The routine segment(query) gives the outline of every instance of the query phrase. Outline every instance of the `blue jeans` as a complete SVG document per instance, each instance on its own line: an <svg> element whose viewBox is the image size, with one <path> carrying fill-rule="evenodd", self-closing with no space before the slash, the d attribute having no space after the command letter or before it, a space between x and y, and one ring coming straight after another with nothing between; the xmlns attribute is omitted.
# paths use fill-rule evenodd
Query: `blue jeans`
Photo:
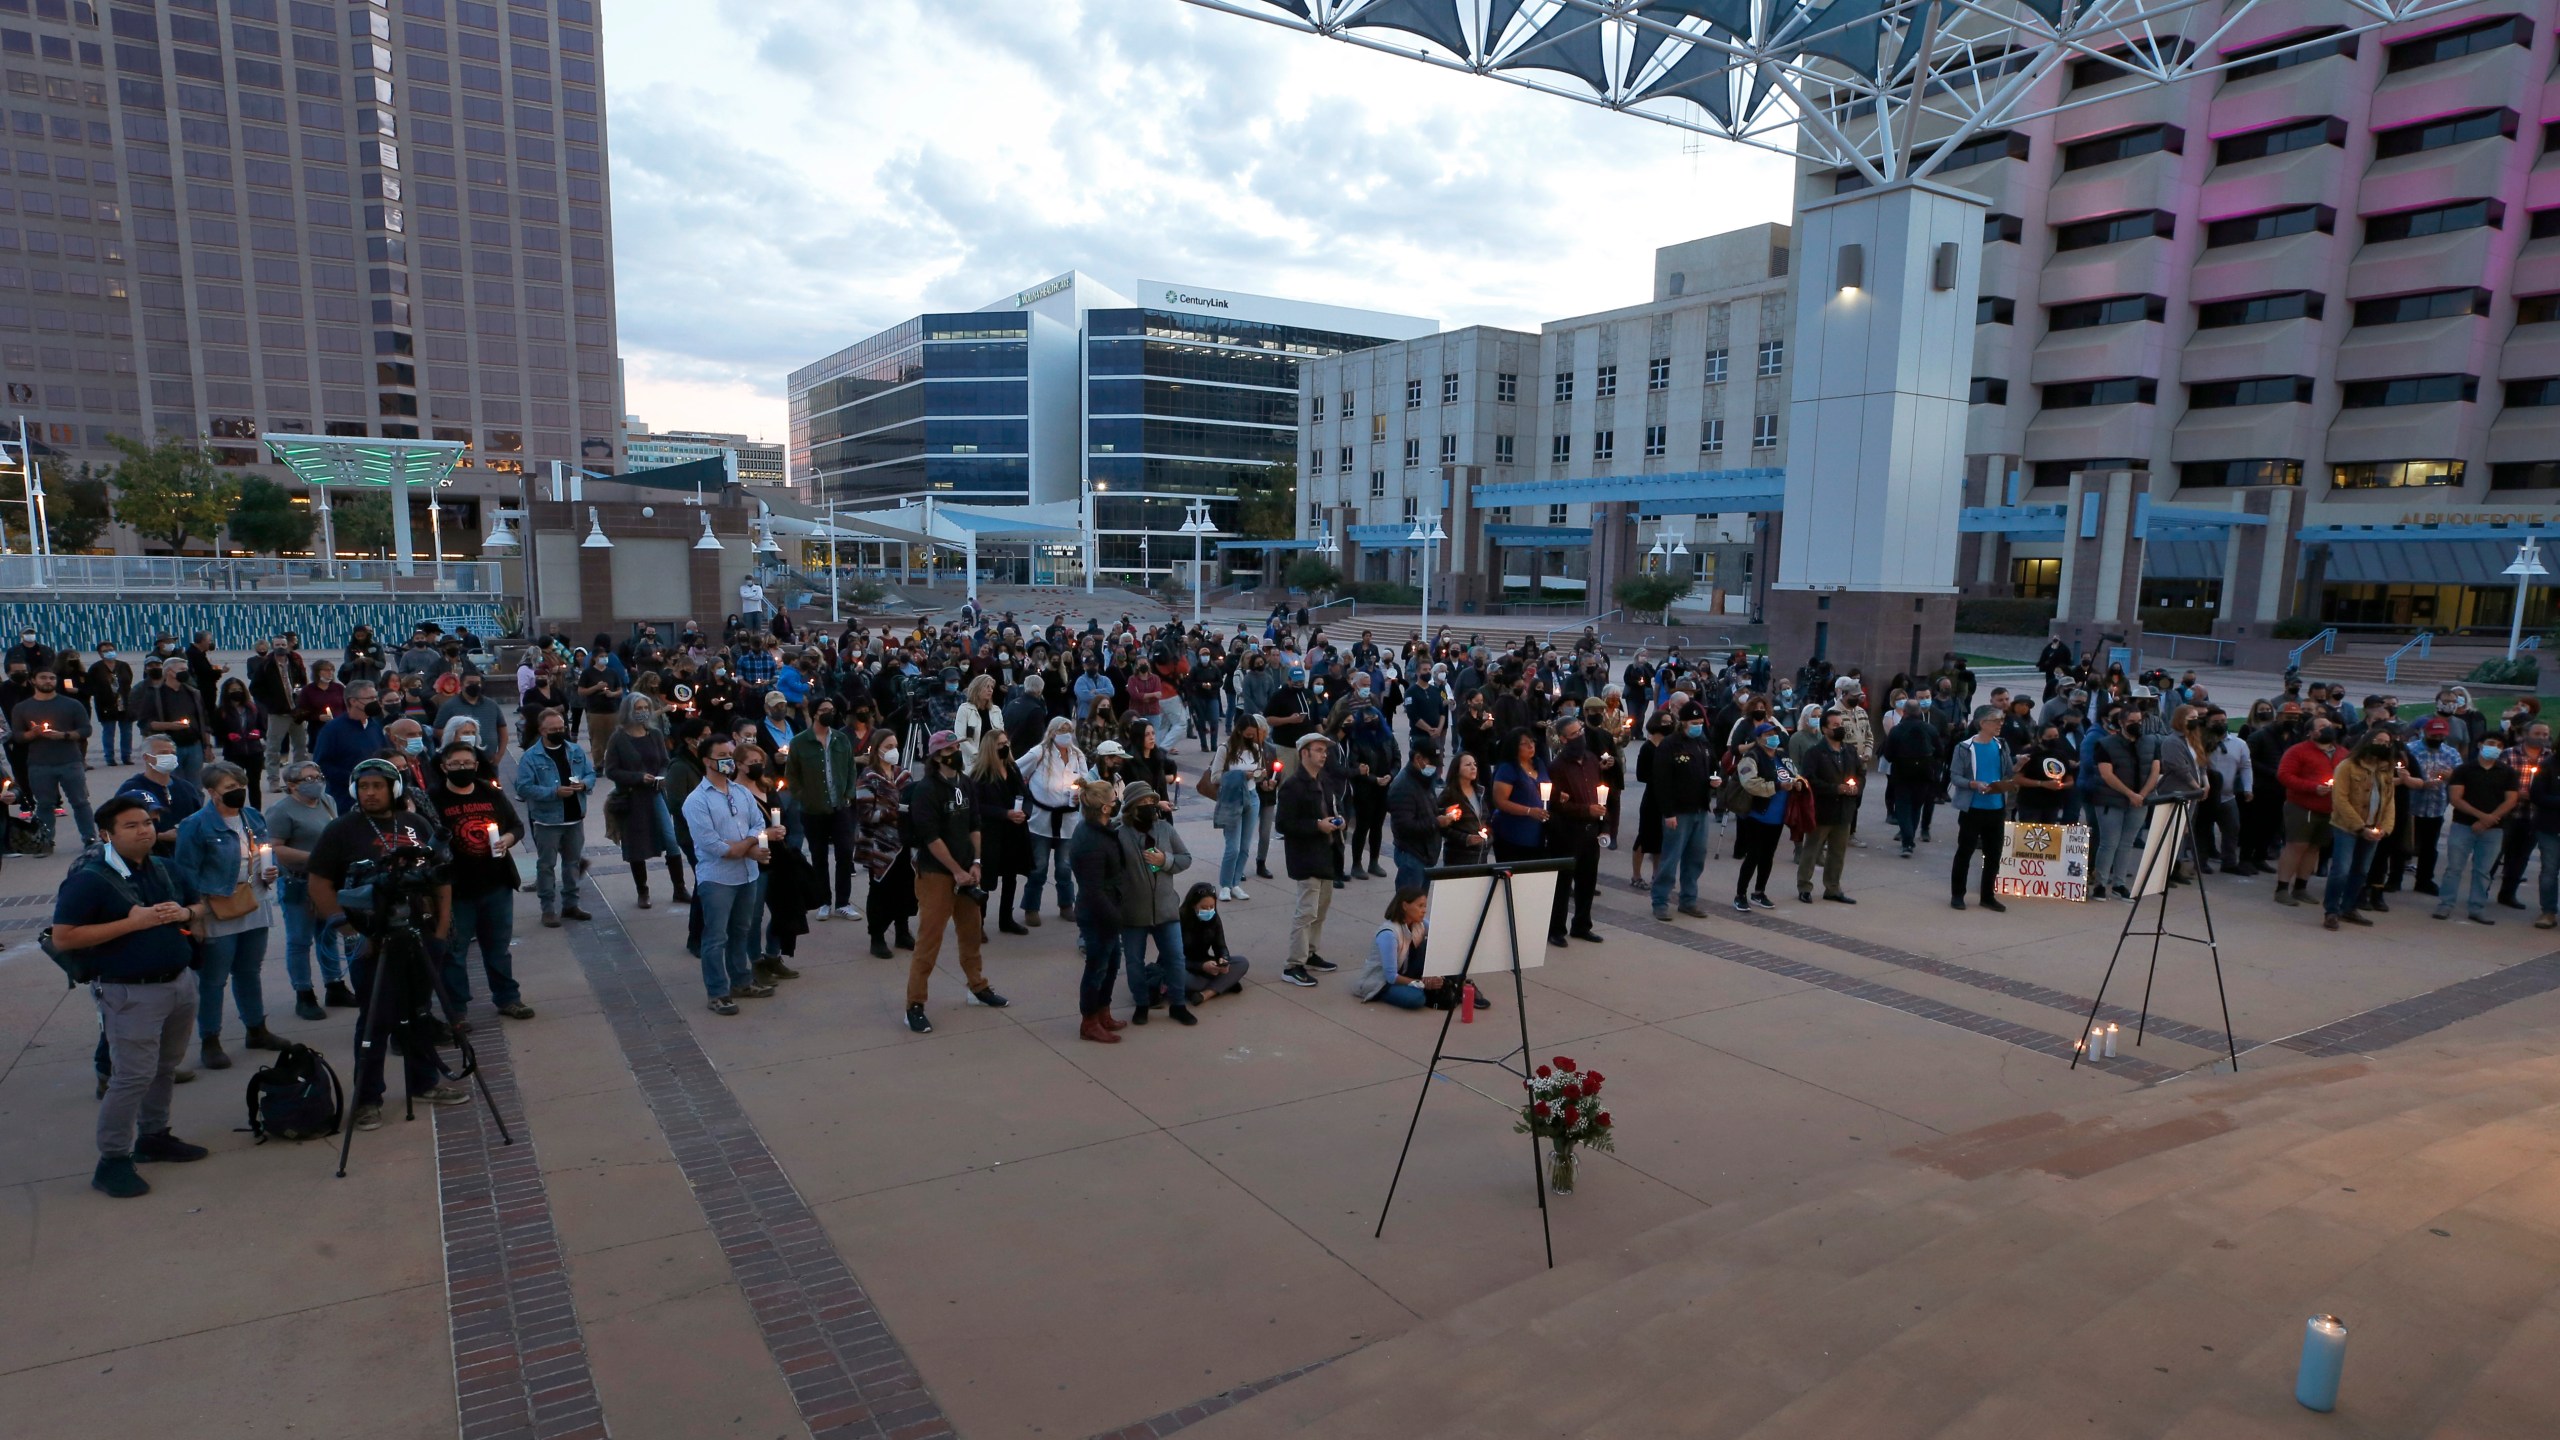
<svg viewBox="0 0 2560 1440"><path fill-rule="evenodd" d="M1399 845L1392 849L1394 869L1393 882L1399 890L1407 888L1422 889L1427 887L1426 864L1420 857Z"/></svg>
<svg viewBox="0 0 2560 1440"><path fill-rule="evenodd" d="M1664 816L1663 835L1651 892L1651 904L1656 910L1669 908L1676 876L1679 904L1684 907L1696 907L1698 898L1698 882L1707 857L1712 816L1704 810Z"/></svg>
<svg viewBox="0 0 2560 1440"><path fill-rule="evenodd" d="M2445 860L2435 914L2448 917L2465 895L2466 880L2468 884L2467 911L2474 916L2485 915L2491 898L2491 874L2503 847L2503 832L2496 828L2483 835L2458 819L2448 817L2444 832Z"/></svg>
<svg viewBox="0 0 2560 1440"><path fill-rule="evenodd" d="M476 937L493 1004L501 1006L517 1003L522 992L512 972L511 947L514 890L499 888L473 899L456 898L452 903L450 938L445 945L441 965L448 1000L458 1008L467 1004L471 994L467 956Z"/></svg>
<svg viewBox="0 0 2560 1440"><path fill-rule="evenodd" d="M1080 919L1078 925L1083 970L1079 987L1079 1014L1089 1017L1109 1010L1114 977L1119 965L1121 944L1118 932L1105 930L1092 921Z"/></svg>
<svg viewBox="0 0 2560 1440"><path fill-rule="evenodd" d="M95 843L98 837L84 771L79 763L66 765L29 765L26 778L27 790L35 806L34 822L45 844L50 847L55 841L55 813L58 807L67 805L84 845Z"/></svg>
<svg viewBox="0 0 2560 1440"><path fill-rule="evenodd" d="M1415 983L1397 982L1386 985L1372 1000L1408 1010L1418 1010L1426 1004L1427 996L1423 988Z"/></svg>
<svg viewBox="0 0 2560 1440"><path fill-rule="evenodd" d="M2329 852L2323 908L2327 916L2343 916L2355 908L2357 899L2361 896L2377 842L2364 839L2360 833L2333 827L2329 833Z"/></svg>
<svg viewBox="0 0 2560 1440"><path fill-rule="evenodd" d="M2555 864L2560 864L2560 833L2537 832L2533 840L2539 864L2538 877L2539 914L2549 916L2560 912L2560 872L2555 872Z"/></svg>
<svg viewBox="0 0 2560 1440"><path fill-rule="evenodd" d="M175 744L174 749L179 762L177 774L192 784L201 785L201 770L205 756L203 744Z"/></svg>
<svg viewBox="0 0 2560 1440"><path fill-rule="evenodd" d="M751 921L748 936L747 957L751 967L767 953L767 913L765 902L770 878L761 871L751 888L750 907Z"/></svg>
<svg viewBox="0 0 2560 1440"><path fill-rule="evenodd" d="M700 953L702 975L708 997L716 999L753 982L752 964L754 957L749 948L755 886L703 882L694 887L701 900L704 920Z"/></svg>
<svg viewBox="0 0 2560 1440"><path fill-rule="evenodd" d="M2093 893L2103 887L2127 887L2139 860L2143 841L2142 814L2125 805L2094 804L2090 808L2096 829L2095 844L2090 863L2089 884Z"/></svg>
<svg viewBox="0 0 2560 1440"><path fill-rule="evenodd" d="M1167 1006L1186 1006L1188 979L1178 921L1169 921L1153 927L1131 926L1120 932L1127 983L1133 998L1133 1007L1143 1008L1152 1002L1155 990L1160 986ZM1149 937L1155 938L1158 961L1152 969L1144 960Z"/></svg>
<svg viewBox="0 0 2560 1440"><path fill-rule="evenodd" d="M227 982L242 1023L249 1028L263 1028L266 1018L261 985L261 971L269 932L266 926L205 940L202 951L203 961L197 973L198 998L197 1025L199 1035L207 1040L220 1035L224 992Z"/></svg>
<svg viewBox="0 0 2560 1440"><path fill-rule="evenodd" d="M111 767L132 764L132 746L134 722L129 719L97 721L103 763Z"/></svg>
<svg viewBox="0 0 2560 1440"><path fill-rule="evenodd" d="M310 960L316 947L324 981L342 983L346 977L346 961L335 933L315 933L315 923L308 904L307 879L285 875L279 879L278 900L285 927L285 967L290 986L297 992L313 991Z"/></svg>
<svg viewBox="0 0 2560 1440"><path fill-rule="evenodd" d="M1022 892L1022 910L1030 914L1038 911L1044 882L1048 877L1054 855L1057 889L1057 902L1061 911L1070 913L1075 909L1077 891L1069 853L1072 833L1053 840L1036 831L1031 838L1032 866Z"/></svg>
<svg viewBox="0 0 2560 1440"><path fill-rule="evenodd" d="M1218 882L1222 888L1241 887L1244 883L1259 825L1261 798L1258 791L1253 791L1243 803L1242 813L1234 818L1231 827L1223 831L1223 843ZM1235 783L1249 787L1247 782L1240 778Z"/></svg>

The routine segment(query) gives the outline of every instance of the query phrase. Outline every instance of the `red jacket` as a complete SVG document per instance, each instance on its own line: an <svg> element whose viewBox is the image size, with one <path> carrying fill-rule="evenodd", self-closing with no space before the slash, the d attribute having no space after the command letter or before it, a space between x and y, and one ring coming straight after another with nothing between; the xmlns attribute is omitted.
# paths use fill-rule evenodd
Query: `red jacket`
<svg viewBox="0 0 2560 1440"><path fill-rule="evenodd" d="M2331 796L2317 787L2331 781L2335 768L2347 753L2343 747L2332 753L2324 752L2314 740L2304 740L2289 748L2280 759L2278 776L2288 802L2314 813L2327 814L2331 811Z"/></svg>

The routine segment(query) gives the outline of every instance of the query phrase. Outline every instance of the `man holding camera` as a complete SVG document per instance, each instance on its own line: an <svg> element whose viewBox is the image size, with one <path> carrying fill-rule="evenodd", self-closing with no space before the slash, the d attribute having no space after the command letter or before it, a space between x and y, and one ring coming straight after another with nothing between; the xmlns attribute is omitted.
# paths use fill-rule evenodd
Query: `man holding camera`
<svg viewBox="0 0 2560 1440"><path fill-rule="evenodd" d="M1001 1009L1009 1003L986 981L981 964L985 893L980 866L973 783L962 774L960 742L950 730L938 730L929 739L930 764L925 774L910 784L906 794L919 913L906 993L906 1024L914 1034L930 1034L932 1027L924 1012L930 976L937 962L945 923L954 927L970 1003Z"/></svg>
<svg viewBox="0 0 2560 1440"><path fill-rule="evenodd" d="M372 936L358 934L340 897L359 863L383 864L411 858L438 868L446 858L432 823L401 805L409 786L401 768L382 758L359 761L349 779L357 807L330 824L310 853L307 880L310 907L324 930L338 933L349 947L351 978L358 997L354 1127L362 1131L379 1128L385 1087L383 1049L396 1024L426 1010L435 975L386 977L385 985L375 983L381 949ZM402 1047L407 1095L434 1105L467 1104L471 1093L459 1084L439 1083L437 1062L421 1031L413 1029ZM440 880L434 886L430 938L440 942L450 934L451 886Z"/></svg>
<svg viewBox="0 0 2560 1440"><path fill-rule="evenodd" d="M113 1070L102 1091L96 1131L100 1156L91 1185L112 1198L135 1198L152 1188L135 1170L136 1163L202 1160L209 1151L176 1138L169 1128L171 1093L193 1032L198 1000L193 942L186 927L204 919L176 870L153 856L156 833L153 811L138 797L117 795L100 807L96 818L108 835L109 846L75 863L57 894L50 935L57 950L82 952Z"/></svg>

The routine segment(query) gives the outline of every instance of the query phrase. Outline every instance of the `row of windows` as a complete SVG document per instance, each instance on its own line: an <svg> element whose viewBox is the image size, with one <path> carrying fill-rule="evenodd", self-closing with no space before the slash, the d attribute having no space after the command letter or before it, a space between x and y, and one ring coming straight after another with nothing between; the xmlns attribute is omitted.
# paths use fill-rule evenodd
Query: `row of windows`
<svg viewBox="0 0 2560 1440"><path fill-rule="evenodd" d="M2354 303L2353 326L2372 327L2464 316L2489 316L2493 294L2482 286L2456 288L2366 299ZM2326 299L2318 292L2288 291L2198 303L2196 328L2200 331L2304 318L2322 319ZM2048 330L2054 332L2165 319L2165 298L2153 294L2102 298L2048 307ZM2538 324L2560 319L2560 291L2519 298L2517 324ZM2014 324L2014 302L2000 297L1983 297L1977 301L1977 323Z"/></svg>
<svg viewBox="0 0 2560 1440"><path fill-rule="evenodd" d="M2355 409L2477 401L2479 378L2456 373L2341 382L2341 407ZM2314 400L2315 380L2302 376L2268 376L2189 384L2189 409L2213 409L2286 403L2309 404ZM2049 383L2040 387L2042 408L2052 410L2127 404L2156 404L2157 381L2143 377L2110 378ZM2511 409L2560 405L2560 378L2508 381L2505 401ZM1972 390L1973 404L2006 404L2007 381L1994 377L1975 377Z"/></svg>
<svg viewBox="0 0 2560 1440"><path fill-rule="evenodd" d="M2468 465L2460 459L2400 459L2338 463L2329 467L2331 486L2339 490L2456 487L2464 483ZM2307 468L2301 459L2277 457L2210 460L2181 463L2178 484L2186 488L2300 487ZM2490 490L2560 489L2560 460L2492 464ZM2037 463L2038 485L2063 485L2072 471L2141 467L2140 462L2129 460L2068 460Z"/></svg>
<svg viewBox="0 0 2560 1440"><path fill-rule="evenodd" d="M1785 341L1773 338L1758 345L1756 374L1765 377L1779 376L1784 372ZM1728 379L1729 351L1721 348L1704 353L1702 371L1704 384L1723 384ZM1665 391L1670 388L1672 360L1668 357L1654 357L1647 364L1647 391ZM1597 398L1615 398L1619 392L1619 367L1613 364L1596 367L1594 390ZM1568 371L1554 376L1554 398L1561 403L1570 403L1575 397L1575 375ZM1517 374L1496 375L1497 403L1517 402ZM1452 372L1441 377L1440 402L1451 405L1459 401L1460 375ZM1424 381L1410 378L1405 383L1405 409L1419 409L1423 406ZM1339 417L1346 421L1357 417L1357 393L1346 391L1340 394ZM1311 397L1308 420L1321 424L1326 417L1324 396ZM1381 427L1372 439L1385 438ZM1382 426L1383 417L1373 417L1373 422Z"/></svg>
<svg viewBox="0 0 2560 1440"><path fill-rule="evenodd" d="M2472 198L2363 217L2368 245L2485 227L2502 228L2506 206L2497 199ZM2334 234L2337 215L2334 207L2307 203L2207 221L2205 248L2214 249L2308 233ZM2066 252L2144 238L2175 238L2178 217L2166 210L2145 210L2095 217L2054 227L2055 251ZM2019 243L2023 238L2023 221L2018 217L1994 213L1985 218L1984 243ZM2531 239L2560 237L2560 208L2533 211Z"/></svg>
<svg viewBox="0 0 2560 1440"><path fill-rule="evenodd" d="M1753 416L1753 450L1775 448L1778 437L1778 415L1772 413ZM1642 453L1645 458L1665 457L1670 450L1669 426L1657 424L1644 427ZM1725 423L1721 418L1702 421L1700 454L1717 454L1724 450ZM1590 455L1595 463L1614 461L1618 449L1615 430L1594 431ZM1573 441L1569 435L1551 436L1550 462L1558 466L1572 463ZM1494 463L1505 465L1516 463L1515 436L1498 434L1494 439ZM1459 463L1459 436L1441 435L1438 444L1438 463L1447 465ZM1414 469L1422 464L1422 440L1410 437L1403 444L1403 468ZM1357 471L1354 447L1344 446L1338 450L1338 471L1346 476ZM1326 474L1326 452L1320 447L1310 450L1307 463L1310 475ZM1384 472L1372 471L1373 484L1382 486Z"/></svg>

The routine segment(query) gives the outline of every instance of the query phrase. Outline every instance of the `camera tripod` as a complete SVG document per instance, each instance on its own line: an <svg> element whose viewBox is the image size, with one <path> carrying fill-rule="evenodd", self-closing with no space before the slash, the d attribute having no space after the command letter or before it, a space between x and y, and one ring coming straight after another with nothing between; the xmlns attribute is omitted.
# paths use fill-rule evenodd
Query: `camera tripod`
<svg viewBox="0 0 2560 1440"><path fill-rule="evenodd" d="M414 929L396 925L366 939L375 947L374 968L356 1049L356 1093L362 1093L362 1075L369 1060L387 1067L387 1058L376 1053L387 1039L397 1038L402 1055L425 1055L444 1080L473 1079L505 1144L513 1143L469 1040L459 1028L450 1029L451 1042L460 1059L460 1069L449 1067L437 1050L439 1023L430 1005L440 988L430 954ZM353 1140L357 1105L350 1104L345 1117L337 1179L345 1177ZM415 1120L414 1096L404 1079L404 1119Z"/></svg>

